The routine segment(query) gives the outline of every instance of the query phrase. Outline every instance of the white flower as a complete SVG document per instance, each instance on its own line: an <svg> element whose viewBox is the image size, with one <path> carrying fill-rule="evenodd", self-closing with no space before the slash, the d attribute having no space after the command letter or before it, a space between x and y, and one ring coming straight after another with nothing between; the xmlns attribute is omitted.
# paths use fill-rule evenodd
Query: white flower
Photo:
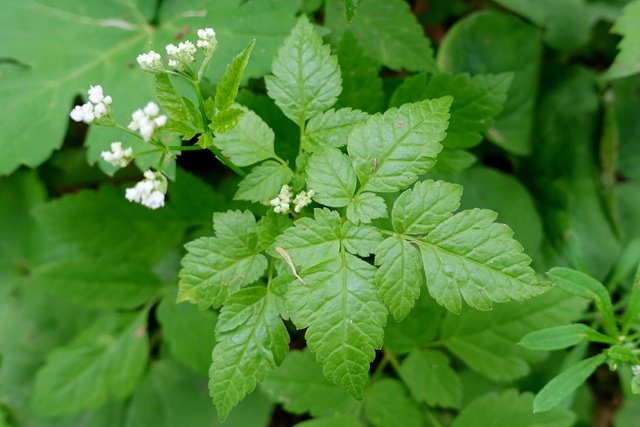
<svg viewBox="0 0 640 427"><path fill-rule="evenodd" d="M107 107L104 103L100 102L101 103L96 104L94 110L94 112L95 118L100 119L100 118L108 113L108 111Z"/></svg>
<svg viewBox="0 0 640 427"><path fill-rule="evenodd" d="M139 131L140 134L145 141L150 141L155 131L166 124L167 120L167 116L163 115L159 115L160 111L158 105L150 101L143 109L136 110L132 115L132 121L128 126L129 129L133 131Z"/></svg>
<svg viewBox="0 0 640 427"><path fill-rule="evenodd" d="M303 191L298 194L293 201L294 205L295 205L294 210L297 214L301 211L301 209L311 203L311 199L315 194L315 190L310 190L308 193Z"/></svg>
<svg viewBox="0 0 640 427"><path fill-rule="evenodd" d="M88 91L89 99L93 104L97 104L103 101L104 97L103 92L103 88L99 85L95 86L90 86L90 88Z"/></svg>
<svg viewBox="0 0 640 427"><path fill-rule="evenodd" d="M158 116L160 111L158 105L153 102L149 102L144 108L143 110L148 116L152 116L153 117Z"/></svg>
<svg viewBox="0 0 640 427"><path fill-rule="evenodd" d="M70 112L70 116L74 121L78 122L83 121L86 123L90 123L95 119L94 110L94 106L89 101L81 106L75 106L73 110Z"/></svg>
<svg viewBox="0 0 640 427"><path fill-rule="evenodd" d="M154 74L158 74L164 72L165 70L162 64L160 54L153 51L139 55L136 59L142 69L143 70Z"/></svg>
<svg viewBox="0 0 640 427"><path fill-rule="evenodd" d="M166 45L166 52L174 58L168 61L169 65L181 71L185 64L193 63L195 60L196 47L189 41L185 41L176 46L172 44Z"/></svg>
<svg viewBox="0 0 640 427"><path fill-rule="evenodd" d="M99 84L95 86L91 86L88 91L89 101L90 101L81 106L75 106L70 113L70 117L77 122L83 121L88 124L93 122L95 120L102 121L97 124L108 124L110 121L99 120L104 117L109 118L110 116L110 107L112 100L111 96L104 96L103 89Z"/></svg>
<svg viewBox="0 0 640 427"><path fill-rule="evenodd" d="M199 39L197 42L197 47L203 50L205 54L210 55L216 50L218 44L215 31L211 28L207 28L205 29L199 29L197 32Z"/></svg>
<svg viewBox="0 0 640 427"><path fill-rule="evenodd" d="M167 182L165 177L159 172L154 172L151 170L147 170L144 174L145 179L139 182L132 188L126 189L125 194L125 198L131 202L139 203L151 209L155 209L164 206L165 195L167 188Z"/></svg>
<svg viewBox="0 0 640 427"><path fill-rule="evenodd" d="M271 206L274 206L274 212L279 213L288 213L290 207L292 192L292 188L288 185L283 185L281 188L280 193L273 199L269 202Z"/></svg>
<svg viewBox="0 0 640 427"><path fill-rule="evenodd" d="M126 167L130 162L133 158L133 152L131 147L123 149L121 142L112 142L111 145L111 151L102 151L101 156L104 160L110 163L115 166L122 167Z"/></svg>

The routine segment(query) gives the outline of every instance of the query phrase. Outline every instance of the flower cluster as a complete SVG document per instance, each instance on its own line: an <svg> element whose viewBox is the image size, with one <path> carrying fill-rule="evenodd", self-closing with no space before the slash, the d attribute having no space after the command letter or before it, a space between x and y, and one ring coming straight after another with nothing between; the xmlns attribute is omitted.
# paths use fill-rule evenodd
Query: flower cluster
<svg viewBox="0 0 640 427"><path fill-rule="evenodd" d="M159 115L160 111L158 105L153 102L149 102L143 109L136 110L132 115L132 121L128 126L129 129L133 131L139 131L144 141L150 141L155 131L166 124L167 120L167 115Z"/></svg>
<svg viewBox="0 0 640 427"><path fill-rule="evenodd" d="M166 72L161 61L161 55L153 51L139 55L136 59L142 69L143 70L155 74Z"/></svg>
<svg viewBox="0 0 640 427"><path fill-rule="evenodd" d="M147 170L144 174L145 179L139 182L132 188L126 189L125 198L131 202L139 203L151 209L156 209L165 205L164 204L165 194L167 190L167 179L159 172L154 172L151 170Z"/></svg>
<svg viewBox="0 0 640 427"><path fill-rule="evenodd" d="M301 209L311 203L311 199L315 194L315 190L310 190L309 192L303 191L298 194L292 201L293 193L292 187L288 185L283 185L278 196L277 196L269 202L271 206L274 206L274 212L279 213L288 213L290 208L290 204L294 203L294 212L299 213Z"/></svg>
<svg viewBox="0 0 640 427"><path fill-rule="evenodd" d="M133 159L133 151L131 147L123 149L121 142L111 142L111 151L102 151L101 156L104 160L110 163L114 166L125 168Z"/></svg>
<svg viewBox="0 0 640 427"><path fill-rule="evenodd" d="M211 28L207 28L205 29L199 29L197 32L199 39L197 43L198 48L202 49L206 55L211 55L216 49L218 44L215 31Z"/></svg>
<svg viewBox="0 0 640 427"><path fill-rule="evenodd" d="M172 44L166 45L166 52L174 58L168 61L169 66L173 67L179 71L183 69L185 65L195 62L195 58L196 48L191 41L180 42L177 47Z"/></svg>
<svg viewBox="0 0 640 427"><path fill-rule="evenodd" d="M70 112L70 116L74 121L79 122L83 121L88 124L91 123L95 120L99 121L105 117L110 116L110 106L112 102L111 96L104 96L103 89L100 85L95 86L91 86L88 91L89 99L90 101L81 106L75 106L73 110Z"/></svg>

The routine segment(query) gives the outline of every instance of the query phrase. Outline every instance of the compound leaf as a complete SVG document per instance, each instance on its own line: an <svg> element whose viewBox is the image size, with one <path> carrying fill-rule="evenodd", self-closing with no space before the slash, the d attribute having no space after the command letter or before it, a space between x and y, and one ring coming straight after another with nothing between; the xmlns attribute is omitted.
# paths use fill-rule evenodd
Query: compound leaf
<svg viewBox="0 0 640 427"><path fill-rule="evenodd" d="M314 152L309 159L309 163L306 170L308 185L317 193L314 197L315 201L324 205L334 207L342 207L347 205L351 200L354 194L356 186L356 175L349 157L336 148L328 147Z"/></svg>
<svg viewBox="0 0 640 427"><path fill-rule="evenodd" d="M452 100L451 96L433 100L427 100L387 110L384 114L374 114L366 122L357 124L348 139L348 151L363 191L392 192L405 188L435 165L435 158L442 148L440 141L444 139L449 117L448 110Z"/></svg>
<svg viewBox="0 0 640 427"><path fill-rule="evenodd" d="M268 93L285 115L302 128L307 120L329 108L335 103L341 91L341 78L337 58L330 53L330 45L322 45L322 39L315 31L313 26L305 15L301 15L297 24L278 51L278 56L272 64L273 76L266 76L265 80Z"/></svg>
<svg viewBox="0 0 640 427"><path fill-rule="evenodd" d="M221 420L225 419L229 412L245 395L253 390L258 382L264 380L268 372L273 370L282 363L288 351L289 335L267 289L263 287L252 287L238 291L230 296L221 311L216 328L218 344L214 348L212 356L213 360L210 370L209 388Z"/></svg>
<svg viewBox="0 0 640 427"><path fill-rule="evenodd" d="M363 192L352 198L347 208L346 214L348 219L357 225L359 222L370 223L372 219L381 218L385 218L388 216L386 203L385 203L384 199L370 192Z"/></svg>
<svg viewBox="0 0 640 427"><path fill-rule="evenodd" d="M262 202L270 199L276 196L284 185L290 182L293 177L293 173L287 164L283 164L272 160L268 160L257 166L239 183L238 188L234 198L238 200L246 200L254 202Z"/></svg>
<svg viewBox="0 0 640 427"><path fill-rule="evenodd" d="M305 130L305 135L302 142L304 150L313 151L318 147L334 147L338 148L346 145L348 136L351 131L356 124L366 119L369 115L362 111L349 108L344 108L337 110L331 109L310 119Z"/></svg>
<svg viewBox="0 0 640 427"><path fill-rule="evenodd" d="M382 235L376 227L370 225L360 224L355 224L346 220L342 228L343 238L343 242L345 249L353 254L356 254L362 257L366 257L375 252L377 247L383 240Z"/></svg>

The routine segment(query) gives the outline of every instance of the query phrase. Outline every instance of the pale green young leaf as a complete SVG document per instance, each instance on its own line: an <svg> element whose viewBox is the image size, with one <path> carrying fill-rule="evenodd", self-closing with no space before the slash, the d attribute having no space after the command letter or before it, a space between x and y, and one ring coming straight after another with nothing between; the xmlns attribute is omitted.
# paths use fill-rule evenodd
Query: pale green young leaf
<svg viewBox="0 0 640 427"><path fill-rule="evenodd" d="M148 357L148 337L146 333L146 321L147 311L139 314L111 314L98 320L70 343L51 352L42 368L37 372L32 400L32 407L35 412L43 416L54 416L78 413L85 410L98 408L106 402L109 397L118 400L123 400L133 392L144 373Z"/></svg>
<svg viewBox="0 0 640 427"><path fill-rule="evenodd" d="M251 52L255 44L255 38L235 57L227 67L225 73L216 87L215 101L215 105L218 111L222 111L231 107L235 100L244 71L248 63Z"/></svg>
<svg viewBox="0 0 640 427"><path fill-rule="evenodd" d="M225 110L221 111L216 114L210 119L209 127L217 136L222 135L234 129L238 124L240 120L244 113L243 109L237 108L230 108Z"/></svg>
<svg viewBox="0 0 640 427"><path fill-rule="evenodd" d="M190 120L189 113L183 99L175 88L168 74L164 73L155 75L155 93L157 101L163 112L165 112L168 116L170 118L178 122L185 122Z"/></svg>
<svg viewBox="0 0 640 427"><path fill-rule="evenodd" d="M436 226L452 216L453 212L459 207L463 189L460 185L440 181L426 180L415 184L413 188L405 191L398 197L394 203L392 211L392 224L397 232L403 234L424 234L433 230Z"/></svg>
<svg viewBox="0 0 640 427"><path fill-rule="evenodd" d="M342 227L342 234L343 238L342 242L346 250L353 254L363 257L367 257L375 252L378 246L383 240L382 235L377 227L363 224L355 224L346 220Z"/></svg>
<svg viewBox="0 0 640 427"><path fill-rule="evenodd" d="M341 227L342 225L339 213L328 209L314 209L314 219L307 217L301 218L294 222L294 227L287 228L281 235L276 238L274 245L283 248L290 256L296 266L304 269L320 263L326 259L332 258L339 252L342 233ZM271 255L277 255L270 250Z"/></svg>
<svg viewBox="0 0 640 427"><path fill-rule="evenodd" d="M597 280L585 273L575 270L563 267L554 267L547 273L549 277L555 284L559 288L574 295L593 300L603 319L603 325L608 334L613 336L617 336L619 332L617 324L614 317L614 312L610 296L606 288Z"/></svg>
<svg viewBox="0 0 640 427"><path fill-rule="evenodd" d="M186 303L176 303L178 287L173 287L161 301L157 310L157 319L162 328L162 338L170 350L172 356L178 361L192 370L201 374L206 374L211 364L211 351L216 342L214 333L218 315L214 310L199 310L196 306Z"/></svg>
<svg viewBox="0 0 640 427"><path fill-rule="evenodd" d="M363 0L344 0L344 4L346 17L348 22L351 23L357 11L360 4Z"/></svg>
<svg viewBox="0 0 640 427"><path fill-rule="evenodd" d="M611 31L624 36L618 46L620 51L609 69L604 73L603 78L609 80L615 79L632 75L640 72L640 53L638 49L640 42L640 30L637 24L640 17L640 2L634 1L628 4L623 10L623 14L615 23Z"/></svg>
<svg viewBox="0 0 640 427"><path fill-rule="evenodd" d="M585 359L570 367L554 378L542 388L533 401L533 408L534 412L542 412L550 410L556 407L568 396L584 382L601 365L606 361L607 356L604 353Z"/></svg>
<svg viewBox="0 0 640 427"><path fill-rule="evenodd" d="M293 177L293 173L287 164L282 164L272 160L268 160L254 168L238 185L238 189L234 197L237 200L246 200L254 202L264 202L276 196L284 185L290 182Z"/></svg>
<svg viewBox="0 0 640 427"><path fill-rule="evenodd" d="M268 375L266 379L260 384L260 388L276 403L282 404L286 411L297 414L302 414L308 412L314 417L335 413L345 413L355 405L355 400L345 391L329 381L323 374L322 369L311 352L307 350L303 351L291 351L278 369Z"/></svg>
<svg viewBox="0 0 640 427"><path fill-rule="evenodd" d="M602 342L612 344L617 340L601 333L584 324L578 323L576 324L566 325L553 327L532 332L523 337L519 344L524 347L531 350L549 351L562 349L576 345L585 340L596 342Z"/></svg>
<svg viewBox="0 0 640 427"><path fill-rule="evenodd" d="M405 188L415 181L418 176L428 171L435 163L435 158L442 148L440 141L444 139L449 117L448 110L452 100L451 96L433 100L427 100L387 110L384 115L378 114L372 116L364 123L358 123L348 138L348 150L363 191L393 192Z"/></svg>
<svg viewBox="0 0 640 427"><path fill-rule="evenodd" d="M513 302L495 305L491 312L483 312L466 308L459 315L447 314L441 325L441 339L448 350L474 370L493 380L500 381L509 381L527 374L530 370L528 362L533 353L516 345L524 335L539 329L563 325L573 322L579 319L587 305L586 301L553 289L544 294L525 302Z"/></svg>
<svg viewBox="0 0 640 427"><path fill-rule="evenodd" d="M425 99L432 99L449 95L453 96L453 102L450 109L450 117L446 137L441 143L447 148L470 148L480 143L482 139L481 133L488 131L494 125L494 117L499 114L507 97L507 93L513 77L512 73L477 75L472 78L466 73L453 76L449 74L439 74L430 78L423 74L418 75L408 78L395 91L389 103L389 107L398 107L406 103L419 101Z"/></svg>
<svg viewBox="0 0 640 427"><path fill-rule="evenodd" d="M481 426L504 427L571 427L575 425L576 415L568 410L559 408L543 413L533 413L531 409L534 396L529 391L519 394L517 390L509 389L500 394L488 393L476 399L463 409L459 416L454 421L451 427L477 427Z"/></svg>
<svg viewBox="0 0 640 427"><path fill-rule="evenodd" d="M177 301L179 302L187 300L198 305L202 309L212 306L216 308L221 306L229 295L246 285L252 283L260 278L267 266L266 257L260 253L255 219L250 212L231 211L224 213L214 213L214 228L216 232L216 237L204 237L186 244L187 253L181 261L182 266Z"/></svg>
<svg viewBox="0 0 640 427"><path fill-rule="evenodd" d="M257 231L260 247L265 250L274 243L276 238L282 234L285 230L293 225L293 222L289 216L274 212L273 210L269 210L258 222L257 227Z"/></svg>
<svg viewBox="0 0 640 427"><path fill-rule="evenodd" d="M400 376L410 389L413 396L420 401L425 402L430 406L438 406L448 408L460 408L462 396L462 383L457 373L450 365L449 358L443 352L432 350L423 350L415 349L402 362L399 372Z"/></svg>
<svg viewBox="0 0 640 427"><path fill-rule="evenodd" d="M420 290L423 284L422 265L419 251L400 236L392 236L383 241L376 250L375 264L380 266L376 273L376 284L379 288L379 296L382 302L388 307L390 312L398 322L404 319L411 310L420 294Z"/></svg>
<svg viewBox="0 0 640 427"><path fill-rule="evenodd" d="M83 258L64 259L35 268L31 271L31 283L51 294L64 299L75 302L87 307L110 309L132 309L142 305L158 291L162 283L160 279L146 267L136 263L126 262L114 262L113 260L83 257Z"/></svg>
<svg viewBox="0 0 640 427"><path fill-rule="evenodd" d="M433 73L437 71L430 40L425 36L424 31L416 17L411 11L408 3L402 0L365 0L359 8L357 16L349 26L342 9L342 0L327 0L325 4L325 23L332 31L330 35L332 42L336 44L344 31L348 28L358 40L368 54L379 61L383 65L394 70L420 71Z"/></svg>
<svg viewBox="0 0 640 427"><path fill-rule="evenodd" d="M334 207L342 207L347 205L351 200L354 194L356 186L356 175L349 157L336 148L328 147L316 151L310 158L306 171L309 188L313 189L316 193L314 200L324 205Z"/></svg>
<svg viewBox="0 0 640 427"><path fill-rule="evenodd" d="M266 159L277 157L274 151L274 144L275 136L273 131L257 114L252 111L242 107L244 113L240 118L235 128L223 134L216 135L214 142L217 147L235 164L241 167L248 166Z"/></svg>
<svg viewBox="0 0 640 427"><path fill-rule="evenodd" d="M338 110L331 109L310 119L305 130L304 140L302 140L303 148L308 151L313 151L320 147L334 147L338 148L347 144L348 135L356 124L366 119L368 114L359 110L348 108L343 108Z"/></svg>
<svg viewBox="0 0 640 427"><path fill-rule="evenodd" d="M251 287L239 291L230 296L220 313L216 329L218 343L212 353L213 362L211 366L209 388L221 420L225 419L232 408L248 393L254 390L257 383L265 379L268 372L273 370L282 363L288 351L289 336L282 320L270 302L267 288L259 287Z"/></svg>
<svg viewBox="0 0 640 427"><path fill-rule="evenodd" d="M613 345L608 349L605 352L609 359L608 362L609 364L614 366L618 363L626 363L632 365L639 365L640 361L637 355L629 348L625 346L617 344L619 345Z"/></svg>
<svg viewBox="0 0 640 427"><path fill-rule="evenodd" d="M441 304L454 313L460 313L462 298L472 307L481 310L490 310L493 306L492 302L505 302L511 299L523 300L544 292L537 284L533 269L529 266L531 259L522 252L522 246L512 238L513 233L509 227L503 224L493 223L498 214L488 210L474 209L460 212L439 225L425 237L421 238L420 248L424 268L427 273L427 286L431 295Z"/></svg>
<svg viewBox="0 0 640 427"><path fill-rule="evenodd" d="M356 224L361 222L366 223L370 223L372 219L381 218L385 218L388 216L387 207L384 199L370 192L363 192L352 198L347 208L346 215L349 220Z"/></svg>
<svg viewBox="0 0 640 427"><path fill-rule="evenodd" d="M306 15L301 15L297 24L278 51L278 56L272 64L273 76L266 76L265 81L268 93L285 115L302 128L307 120L331 107L336 101L341 91L341 78L337 58L330 51L330 45L322 45L322 39L316 32Z"/></svg>
<svg viewBox="0 0 640 427"><path fill-rule="evenodd" d="M367 417L372 424L377 427L394 427L400 425L404 427L420 427L424 426L422 413L416 401L407 396L402 383L394 379L384 379L374 383L365 393L364 406L364 411Z"/></svg>
<svg viewBox="0 0 640 427"><path fill-rule="evenodd" d="M297 280L292 282L286 295L287 306L292 314L292 319L298 329L308 328L305 334L308 346L315 353L326 377L358 399L362 399L363 389L368 377L369 365L375 357L375 349L382 347L383 337L383 327L386 321L387 311L378 299L374 283L375 275L375 267L350 254L343 252L299 273L307 285Z"/></svg>

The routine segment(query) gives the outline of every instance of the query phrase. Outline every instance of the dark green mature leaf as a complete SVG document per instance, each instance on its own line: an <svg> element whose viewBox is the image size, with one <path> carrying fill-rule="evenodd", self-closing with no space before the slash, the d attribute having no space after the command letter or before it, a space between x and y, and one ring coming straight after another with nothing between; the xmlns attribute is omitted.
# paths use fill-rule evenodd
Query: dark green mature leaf
<svg viewBox="0 0 640 427"><path fill-rule="evenodd" d="M402 362L399 373L402 379L408 386L415 398L426 403L430 406L438 406L450 408L459 408L462 396L462 384L456 371L450 366L448 357L440 351L428 350L414 350Z"/></svg>
<svg viewBox="0 0 640 427"><path fill-rule="evenodd" d="M228 132L216 136L214 143L235 164L241 167L248 166L266 159L277 157L274 151L274 144L275 136L273 131L257 114L243 107L244 112L238 122L236 127Z"/></svg>
<svg viewBox="0 0 640 427"><path fill-rule="evenodd" d="M495 125L487 134L492 142L510 152L519 155L527 154L531 148L531 132L533 124L533 109L537 91L541 53L542 49L539 30L511 15L495 12L483 12L470 15L458 21L447 33L438 52L438 61L442 69L452 73L464 73L479 74L513 72L514 77L507 93L507 99L500 114L495 118Z"/></svg>
<svg viewBox="0 0 640 427"><path fill-rule="evenodd" d="M534 412L542 412L547 411L556 407L591 375L601 364L605 363L607 357L604 353L583 360L567 369L557 376L544 386L542 390L537 394L533 402L533 406Z"/></svg>
<svg viewBox="0 0 640 427"><path fill-rule="evenodd" d="M269 160L257 166L239 183L238 188L234 198L238 200L246 200L256 202L261 202L266 201L276 196L284 185L289 183L293 177L293 173L287 164L279 163L273 160Z"/></svg>
<svg viewBox="0 0 640 427"><path fill-rule="evenodd" d="M34 269L32 273L31 283L43 289L49 294L93 308L118 309L132 309L143 304L160 289L161 280L146 267L139 264L127 262L114 262L113 260L88 258L81 258L67 259L47 264Z"/></svg>
<svg viewBox="0 0 640 427"><path fill-rule="evenodd" d="M431 172L436 173L449 173L462 171L472 166L477 161L477 157L466 150L460 149L451 149L444 147L438 156L438 161L434 167L433 167Z"/></svg>
<svg viewBox="0 0 640 427"><path fill-rule="evenodd" d="M348 219L354 223L357 224L361 222L366 223L370 223L372 219L385 218L388 216L387 207L384 199L370 192L362 192L352 198L347 208L346 214Z"/></svg>
<svg viewBox="0 0 640 427"><path fill-rule="evenodd" d="M411 12L409 4L401 0L365 0L358 9L357 17L349 26L342 9L342 0L330 0L325 3L326 13L325 24L333 31L329 34L335 46L347 27L358 40L368 54L379 61L383 65L394 70L406 69L410 71L433 72L437 70L433 57L430 40L425 36L422 28L416 18Z"/></svg>
<svg viewBox="0 0 640 427"><path fill-rule="evenodd" d="M356 175L349 157L336 148L328 147L316 151L309 159L309 163L306 170L307 174L307 180L309 187L316 192L314 198L317 202L327 206L336 207L343 207L350 203L355 191L356 185Z"/></svg>
<svg viewBox="0 0 640 427"><path fill-rule="evenodd" d="M422 101L387 110L384 115L378 114L372 116L364 123L358 123L350 135L348 142L348 150L361 186L360 191L393 192L405 188L417 179L418 175L425 174L435 163L435 158L442 148L440 142L444 138L449 116L448 111L452 101L451 96L438 99Z"/></svg>
<svg viewBox="0 0 640 427"><path fill-rule="evenodd" d="M329 416L305 421L295 424L295 427L363 427L363 424L359 420L357 416L353 415L332 415L334 416Z"/></svg>
<svg viewBox="0 0 640 427"><path fill-rule="evenodd" d="M342 89L340 73L337 58L330 54L330 46L322 45L322 41L305 15L301 15L291 34L285 41L278 51L278 57L273 61L272 68L273 76L266 76L265 80L269 96L273 99L287 117L303 128L307 120L329 108L335 103Z"/></svg>
<svg viewBox="0 0 640 427"><path fill-rule="evenodd" d="M162 109L173 120L177 122L184 122L190 120L190 116L185 102L176 90L168 74L155 74L155 94L159 105Z"/></svg>
<svg viewBox="0 0 640 427"><path fill-rule="evenodd" d="M211 223L212 212L217 211L221 211L226 209L226 201L222 195L213 187L201 179L178 167L176 177L176 181L171 184L168 189L172 207L179 213L186 222L192 223L199 223L209 228Z"/></svg>
<svg viewBox="0 0 640 427"><path fill-rule="evenodd" d="M253 390L258 382L264 380L268 372L274 369L282 363L288 351L289 335L272 300L274 297L266 287L250 287L232 294L221 311L216 329L218 343L213 352L213 362L211 366L209 387L220 418L224 420L230 411L245 395Z"/></svg>
<svg viewBox="0 0 640 427"><path fill-rule="evenodd" d="M351 23L357 11L360 4L363 0L344 0L345 11L346 17L348 22Z"/></svg>
<svg viewBox="0 0 640 427"><path fill-rule="evenodd" d="M240 83L245 69L248 63L251 52L255 44L255 38L245 47L243 51L236 56L228 66L225 73L216 87L215 102L215 106L219 111L223 111L229 109L235 101Z"/></svg>
<svg viewBox="0 0 640 427"><path fill-rule="evenodd" d="M414 187L403 192L395 201L392 212L392 221L395 231L404 234L424 234L433 230L436 226L452 216L452 212L458 208L463 189L460 185L439 181L428 180L416 183Z"/></svg>
<svg viewBox="0 0 640 427"><path fill-rule="evenodd" d="M640 162L640 148L637 141L640 136L640 123L637 119L636 113L640 107L640 99L632 94L636 93L640 85L640 75L634 75L627 78L618 79L612 82L613 107L618 135L618 146L617 170L626 177L634 180L640 183L640 170L637 166Z"/></svg>
<svg viewBox="0 0 640 427"><path fill-rule="evenodd" d="M304 138L302 141L303 148L308 151L313 151L320 147L334 147L338 148L347 144L347 139L354 126L368 117L368 114L362 111L349 108L344 108L337 110L331 109L309 120Z"/></svg>
<svg viewBox="0 0 640 427"><path fill-rule="evenodd" d="M427 278L427 286L431 295L441 304L454 313L460 313L462 298L475 309L490 310L493 306L492 302L505 302L511 299L523 300L539 294L544 291L539 287L534 286L537 282L533 271L529 266L531 259L522 252L522 246L512 238L513 233L509 227L504 224L493 223L498 214L488 210L473 209L461 212L441 223L427 236L418 240L426 244L419 245Z"/></svg>
<svg viewBox="0 0 640 427"><path fill-rule="evenodd" d="M620 51L610 68L604 73L603 78L609 80L629 76L640 72L640 52L637 47L640 43L640 32L637 23L640 18L640 3L636 2L630 2L623 10L623 15L617 20L612 28L612 32L623 35L623 38L619 45Z"/></svg>
<svg viewBox="0 0 640 427"><path fill-rule="evenodd" d="M491 312L483 312L472 310L463 310L459 316L448 314L442 324L441 337L447 348L471 368L494 380L507 381L526 375L530 370L527 361L528 353L516 345L526 334L539 329L562 325L578 320L586 306L586 301L565 294L556 290L552 290L529 301L495 305Z"/></svg>
<svg viewBox="0 0 640 427"><path fill-rule="evenodd" d="M267 393L274 402L282 404L287 411L297 414L308 412L313 416L317 417L325 414L346 412L354 406L355 402L352 397L325 378L320 367L310 351L291 351L280 367L268 375L264 382L260 383L260 388Z"/></svg>
<svg viewBox="0 0 640 427"><path fill-rule="evenodd" d="M148 356L148 337L146 333L146 323L147 311L140 314L112 314L100 319L82 333L68 345L58 348L50 353L45 364L37 373L32 403L34 411L43 416L52 416L78 413L84 410L97 408L105 403L109 397L122 401L133 392L144 373Z"/></svg>
<svg viewBox="0 0 640 427"><path fill-rule="evenodd" d="M258 239L255 219L251 212L230 211L225 213L214 213L214 228L216 232L216 237L204 237L186 244L187 253L181 262L180 281L177 302L187 300L198 305L202 310L211 306L219 307L223 304L227 297L245 285L255 282L263 273L267 266L267 261L265 256L259 252Z"/></svg>
<svg viewBox="0 0 640 427"><path fill-rule="evenodd" d="M436 338L445 309L434 301L426 292L421 292L420 296L415 303L415 307L401 322L397 322L393 317L389 319L385 329L385 348L395 353L401 354L409 352L416 348L425 347Z"/></svg>
<svg viewBox="0 0 640 427"><path fill-rule="evenodd" d="M400 425L410 427L419 427L423 426L423 417L418 405L414 400L406 396L402 383L394 379L384 379L374 383L371 387L367 389L364 402L364 411L371 423L377 427L394 427Z"/></svg>
<svg viewBox="0 0 640 427"><path fill-rule="evenodd" d="M450 117L446 137L442 142L443 146L451 148L470 148L480 143L482 139L481 133L488 131L494 125L494 117L499 114L507 98L506 94L511 84L513 77L512 73L477 75L472 78L467 74L459 74L455 76L447 74L439 74L430 78L424 74L416 75L405 80L395 91L389 103L389 107L396 107L409 102L415 102L425 99L431 99L449 95L453 96L453 102L450 109Z"/></svg>
<svg viewBox="0 0 640 427"><path fill-rule="evenodd" d="M618 341L614 338L601 334L594 329L584 324L579 323L575 324L553 327L532 332L526 335L518 344L530 350L550 351L567 348L578 344L586 339L590 341L608 343L612 344Z"/></svg>
<svg viewBox="0 0 640 427"><path fill-rule="evenodd" d="M287 306L292 314L292 319L298 329L308 328L305 334L309 348L314 351L326 377L358 399L362 399L363 389L367 379L370 363L375 357L375 349L382 347L383 335L383 327L386 322L387 311L378 299L374 283L375 267L347 253L343 252L299 273L307 284L296 280L290 284L286 296Z"/></svg>
<svg viewBox="0 0 640 427"><path fill-rule="evenodd" d="M392 236L383 241L376 250L375 264L380 266L376 273L376 283L379 288L379 295L382 302L388 307L390 312L398 322L404 319L414 306L415 300L419 297L421 288L423 284L421 256L417 249L400 236Z"/></svg>
<svg viewBox="0 0 640 427"><path fill-rule="evenodd" d="M476 399L465 408L455 420L451 427L475 427L480 426L505 427L572 427L576 420L575 414L568 410L559 408L545 413L532 413L531 409L533 396L529 391L519 395L517 390L510 389L499 395L495 393L487 394Z"/></svg>
<svg viewBox="0 0 640 427"><path fill-rule="evenodd" d="M203 374L208 372L211 362L211 351L215 344L215 328L218 316L216 312L209 310L200 310L192 304L176 303L178 288L174 287L162 300L157 308L157 318L162 328L162 339L168 346L173 356L180 362L194 371Z"/></svg>

